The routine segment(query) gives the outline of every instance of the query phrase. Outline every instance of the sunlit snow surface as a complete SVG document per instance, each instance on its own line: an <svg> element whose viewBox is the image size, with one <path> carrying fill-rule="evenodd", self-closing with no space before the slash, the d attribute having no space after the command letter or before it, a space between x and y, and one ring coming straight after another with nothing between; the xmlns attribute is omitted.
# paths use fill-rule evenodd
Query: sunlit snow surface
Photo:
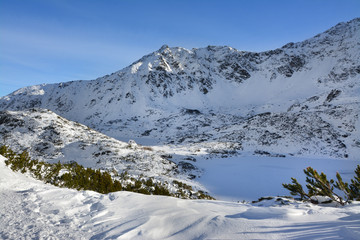
<svg viewBox="0 0 360 240"><path fill-rule="evenodd" d="M103 195L90 191L78 191L55 187L29 178L19 173L15 173L5 166L4 159L0 156L0 239L7 239L326 239L360 239L360 203L356 202L345 207L317 206L303 203L293 202L289 205L278 206L271 201L253 205L233 202L195 200L183 200L170 197L156 196L150 196L127 192L120 192ZM259 172L263 174L267 171L272 171L270 165L266 165L266 160L274 162L281 159L249 159L245 167L250 166L250 162L258 161ZM268 184L263 184L264 176L258 179L257 184L260 192L268 188ZM242 184L248 187L247 191L256 184ZM223 175L220 169L219 177ZM247 187L242 187L245 192ZM226 161L234 161L233 158Z"/></svg>

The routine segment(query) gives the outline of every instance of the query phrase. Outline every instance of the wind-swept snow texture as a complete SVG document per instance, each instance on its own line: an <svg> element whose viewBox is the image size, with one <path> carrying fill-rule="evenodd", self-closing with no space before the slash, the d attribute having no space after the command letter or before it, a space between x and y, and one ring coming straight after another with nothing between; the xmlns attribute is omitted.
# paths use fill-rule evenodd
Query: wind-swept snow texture
<svg viewBox="0 0 360 240"><path fill-rule="evenodd" d="M0 239L147 239L258 239L360 239L360 206L359 201L344 207L319 206L296 202L283 200L287 205L281 205L274 200L261 202L254 205L239 203L216 201L185 200L168 197L150 196L126 192L118 192L104 195L89 191L79 191L54 187L35 180L18 173L12 172L4 163L4 158L0 155L0 231Z"/></svg>
<svg viewBox="0 0 360 240"><path fill-rule="evenodd" d="M241 144L244 150L258 153L262 151L278 154L301 156L311 155L358 159L360 154L359 112L360 82L360 17L346 23L340 23L327 31L302 42L288 44L278 49L259 53L239 51L230 47L209 47L189 50L178 47L171 48L165 45L159 50L144 57L122 70L91 81L77 81L55 84L46 84L22 88L7 96L0 98L0 110L22 110L35 107L48 109L70 120L79 122L118 139L130 139L139 138L156 141L160 143L187 144L210 142L221 142Z"/></svg>

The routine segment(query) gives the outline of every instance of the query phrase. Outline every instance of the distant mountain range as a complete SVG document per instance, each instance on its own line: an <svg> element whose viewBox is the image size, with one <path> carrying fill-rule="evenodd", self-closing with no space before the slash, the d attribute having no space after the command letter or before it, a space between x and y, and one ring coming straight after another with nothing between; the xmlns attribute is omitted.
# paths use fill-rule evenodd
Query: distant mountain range
<svg viewBox="0 0 360 240"><path fill-rule="evenodd" d="M171 48L166 45L119 71L91 81L77 81L55 84L45 84L22 88L0 99L0 140L17 148L28 148L36 158L74 160L86 156L92 164L106 169L118 164L122 155L115 149L125 149L129 145L118 140L134 139L142 143L170 144L195 149L204 149L210 154L226 156L243 152L273 156L319 156L360 159L360 17L345 23L340 23L326 31L302 42L288 44L275 50L257 53L241 51L225 46L212 46L189 50L178 47ZM161 166L156 174L163 175L162 171L189 166L177 158L161 157L161 152L136 155L138 159L154 158ZM139 172L154 167L150 161L148 166L143 169L133 164ZM122 164L117 170L126 169Z"/></svg>

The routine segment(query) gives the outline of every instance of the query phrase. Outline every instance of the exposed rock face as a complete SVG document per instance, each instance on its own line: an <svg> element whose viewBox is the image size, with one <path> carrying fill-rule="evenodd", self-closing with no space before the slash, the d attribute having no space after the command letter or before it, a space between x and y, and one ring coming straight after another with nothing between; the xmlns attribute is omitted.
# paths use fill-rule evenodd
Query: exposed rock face
<svg viewBox="0 0 360 240"><path fill-rule="evenodd" d="M36 107L49 109L68 119L79 122L116 138L127 137L144 137L156 139L163 143L202 144L213 142L240 144L245 151L265 151L276 154L290 154L294 155L313 154L330 156L359 158L360 154L359 112L360 106L360 18L348 22L339 24L321 34L302 42L288 44L276 50L258 53L239 51L230 47L209 47L189 50L177 47L171 48L165 45L155 52L145 56L125 69L91 81L76 81L64 83L33 86L21 89L7 96L0 98L0 110L22 110Z"/></svg>

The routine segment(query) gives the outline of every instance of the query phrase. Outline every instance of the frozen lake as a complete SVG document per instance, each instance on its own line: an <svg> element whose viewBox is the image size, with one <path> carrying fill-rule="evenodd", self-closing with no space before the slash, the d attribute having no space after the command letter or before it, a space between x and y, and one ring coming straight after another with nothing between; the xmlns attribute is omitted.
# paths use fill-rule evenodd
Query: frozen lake
<svg viewBox="0 0 360 240"><path fill-rule="evenodd" d="M323 172L327 175L328 179L331 178L335 179L337 170L340 173L344 181L348 181L353 177L356 166L360 164L360 161L345 159L314 158L292 157L280 158L255 156L239 156L241 157L217 158L206 160L200 160L195 163L196 166L205 170L203 175L197 180L207 188L216 199L227 200L231 201L254 200L264 196L290 195L289 191L282 187L282 183L291 183L291 177L295 177L305 188L305 178L304 169L310 166L319 172Z"/></svg>

